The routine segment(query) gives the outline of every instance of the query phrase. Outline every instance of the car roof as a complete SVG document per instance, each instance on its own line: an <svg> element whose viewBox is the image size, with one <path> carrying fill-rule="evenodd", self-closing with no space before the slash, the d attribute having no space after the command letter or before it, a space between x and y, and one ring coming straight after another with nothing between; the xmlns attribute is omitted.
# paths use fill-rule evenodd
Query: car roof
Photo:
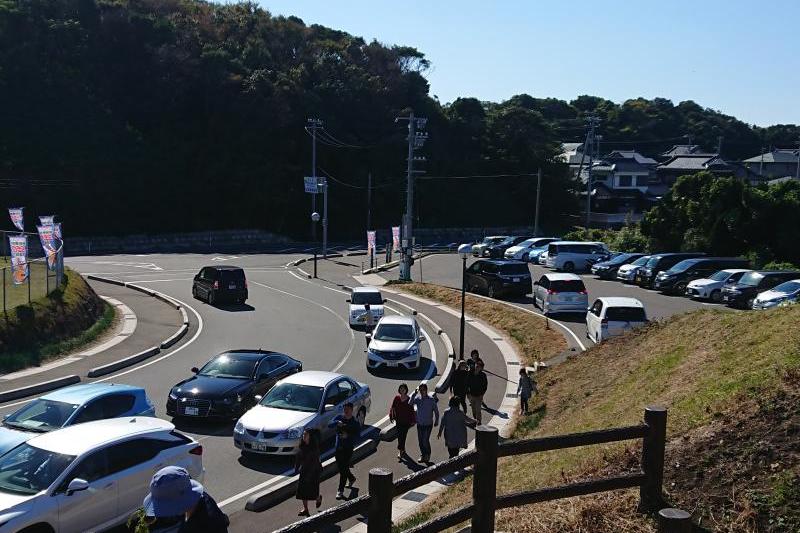
<svg viewBox="0 0 800 533"><path fill-rule="evenodd" d="M549 244L560 245L564 244L567 245L579 244L590 245L604 245L604 243L599 241L556 241Z"/></svg>
<svg viewBox="0 0 800 533"><path fill-rule="evenodd" d="M41 449L76 456L104 445L134 436L174 430L174 424L158 418L143 416L136 416L100 420L75 425L36 436L29 440L28 444Z"/></svg>
<svg viewBox="0 0 800 533"><path fill-rule="evenodd" d="M234 353L238 355L243 356L242 359L258 360L267 355L286 355L281 353L268 350L258 349L230 349L232 350L227 350L213 357L215 358L221 355Z"/></svg>
<svg viewBox="0 0 800 533"><path fill-rule="evenodd" d="M527 263L520 261L516 260L494 259L480 259L476 262L488 263L497 265L516 264L521 264L526 265Z"/></svg>
<svg viewBox="0 0 800 533"><path fill-rule="evenodd" d="M658 257L662 258L667 257L683 255L687 256L687 259L692 258L699 258L705 256L705 254L701 252L670 252L666 253L654 253L649 257Z"/></svg>
<svg viewBox="0 0 800 533"><path fill-rule="evenodd" d="M579 276L571 273L545 273L544 276L545 277L552 281L573 281L575 280L582 281Z"/></svg>
<svg viewBox="0 0 800 533"><path fill-rule="evenodd" d="M386 315L380 319L380 323L398 324L409 325L413 325L414 321L413 317L402 315Z"/></svg>
<svg viewBox="0 0 800 533"><path fill-rule="evenodd" d="M242 267L231 265L210 265L212 266L207 266L203 268L208 268L216 270L243 270Z"/></svg>
<svg viewBox="0 0 800 533"><path fill-rule="evenodd" d="M301 371L303 372L296 373L283 379L281 383L287 383L305 385L324 386L332 381L345 376L336 372L322 371Z"/></svg>
<svg viewBox="0 0 800 533"><path fill-rule="evenodd" d="M42 396L41 398L47 400L80 405L100 396L117 392L143 392L142 388L124 384L106 383L85 383L62 388Z"/></svg>
<svg viewBox="0 0 800 533"><path fill-rule="evenodd" d="M635 298L627 297L600 297L596 299L603 302L605 307L637 307L644 308L643 303L639 300Z"/></svg>
<svg viewBox="0 0 800 533"><path fill-rule="evenodd" d="M352 292L367 293L365 292L380 293L380 291L377 287L371 286L360 286L356 287L353 287Z"/></svg>
<svg viewBox="0 0 800 533"><path fill-rule="evenodd" d="M732 274L735 273L744 272L748 272L752 270L750 269L741 269L734 268L730 269L722 269L721 271Z"/></svg>
<svg viewBox="0 0 800 533"><path fill-rule="evenodd" d="M800 275L800 272L796 271L788 270L772 271L774 270L759 270L761 271L756 271L760 274L765 276L770 275L780 275L795 274Z"/></svg>

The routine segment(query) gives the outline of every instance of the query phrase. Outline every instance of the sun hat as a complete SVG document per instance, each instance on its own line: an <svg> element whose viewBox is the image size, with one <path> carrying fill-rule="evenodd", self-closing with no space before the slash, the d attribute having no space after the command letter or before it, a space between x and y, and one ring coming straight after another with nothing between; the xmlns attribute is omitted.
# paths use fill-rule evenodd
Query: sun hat
<svg viewBox="0 0 800 533"><path fill-rule="evenodd" d="M154 474L150 484L150 493L145 498L143 504L146 515L159 518L182 515L196 505L205 491L201 483L191 479L189 474L183 467L169 466L163 468Z"/></svg>

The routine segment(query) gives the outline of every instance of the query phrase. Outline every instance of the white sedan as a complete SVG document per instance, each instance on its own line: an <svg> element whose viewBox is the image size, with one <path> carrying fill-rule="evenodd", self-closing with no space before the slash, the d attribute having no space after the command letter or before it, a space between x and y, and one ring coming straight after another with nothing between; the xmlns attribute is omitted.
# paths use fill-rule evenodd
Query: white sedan
<svg viewBox="0 0 800 533"><path fill-rule="evenodd" d="M0 532L43 531L70 533L105 530L125 523L130 514L142 505L143 498L148 494L152 475L163 466L170 465L184 467L195 480L203 481L202 448L195 440L177 432L171 423L153 417L126 417L79 424L37 436L15 447L0 457Z"/></svg>
<svg viewBox="0 0 800 533"><path fill-rule="evenodd" d="M587 337L598 343L612 336L620 335L631 329L644 325L648 322L644 306L638 299L626 297L602 297L597 299L588 310L586 318Z"/></svg>
<svg viewBox="0 0 800 533"><path fill-rule="evenodd" d="M721 302L722 288L727 284L734 284L746 273L751 270L746 269L725 269L715 273L708 278L697 279L689 282L686 289L686 295L691 298L706 299L716 302Z"/></svg>
<svg viewBox="0 0 800 533"><path fill-rule="evenodd" d="M354 418L363 426L371 405L371 392L368 386L342 374L322 371L304 371L292 375L278 382L258 403L241 417L234 428L234 445L244 453L295 456L303 431L307 428L318 430L323 442L334 436L334 429L328 426L335 416L343 413L345 403L353 403Z"/></svg>

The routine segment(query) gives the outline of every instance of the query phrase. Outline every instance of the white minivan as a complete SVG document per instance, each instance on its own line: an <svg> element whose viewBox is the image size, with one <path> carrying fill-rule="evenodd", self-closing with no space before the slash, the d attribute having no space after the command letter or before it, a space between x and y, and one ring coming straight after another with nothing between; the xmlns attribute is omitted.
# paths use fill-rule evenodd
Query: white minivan
<svg viewBox="0 0 800 533"><path fill-rule="evenodd" d="M648 322L644 306L638 299L627 297L602 297L597 299L588 310L586 318L587 337L598 343L612 336L620 335L629 330L643 325Z"/></svg>
<svg viewBox="0 0 800 533"><path fill-rule="evenodd" d="M348 313L350 326L364 326L366 322L366 310L365 305L369 304L371 313L373 317L373 324L375 324L384 316L384 305L386 301L379 290L375 287L354 287L351 296L347 301L349 304L349 311Z"/></svg>
<svg viewBox="0 0 800 533"><path fill-rule="evenodd" d="M594 263L609 255L609 251L604 243L596 242L560 241L548 244L548 249L546 263L547 267L555 270L568 272L588 270Z"/></svg>
<svg viewBox="0 0 800 533"><path fill-rule="evenodd" d="M566 273L547 273L534 283L533 291L534 305L539 307L546 316L553 313L574 312L585 313L588 302L588 294L585 286L581 278L574 274Z"/></svg>

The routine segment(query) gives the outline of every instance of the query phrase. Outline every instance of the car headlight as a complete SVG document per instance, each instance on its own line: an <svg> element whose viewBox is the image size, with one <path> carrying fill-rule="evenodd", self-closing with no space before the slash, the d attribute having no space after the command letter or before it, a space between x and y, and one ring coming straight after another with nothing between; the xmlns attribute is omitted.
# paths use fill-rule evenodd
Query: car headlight
<svg viewBox="0 0 800 533"><path fill-rule="evenodd" d="M234 432L240 434L244 433L245 429L243 423L240 421L238 421L235 426L234 428Z"/></svg>
<svg viewBox="0 0 800 533"><path fill-rule="evenodd" d="M419 348L418 346L414 346L408 352L410 356L417 356L419 353Z"/></svg>
<svg viewBox="0 0 800 533"><path fill-rule="evenodd" d="M243 398L240 394L236 394L223 398L222 403L227 404L241 403Z"/></svg>
<svg viewBox="0 0 800 533"><path fill-rule="evenodd" d="M172 400L177 400L178 398L178 397L174 390L170 390L169 394L169 398Z"/></svg>
<svg viewBox="0 0 800 533"><path fill-rule="evenodd" d="M304 426L297 426L284 431L280 436L280 438L285 439L293 440L301 437L304 430Z"/></svg>

